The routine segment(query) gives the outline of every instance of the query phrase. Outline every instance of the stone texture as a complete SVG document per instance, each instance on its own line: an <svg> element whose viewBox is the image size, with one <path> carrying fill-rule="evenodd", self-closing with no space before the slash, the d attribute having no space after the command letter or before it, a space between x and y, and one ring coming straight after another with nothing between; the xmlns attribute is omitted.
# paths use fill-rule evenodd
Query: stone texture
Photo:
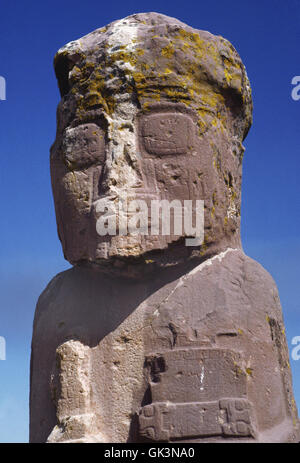
<svg viewBox="0 0 300 463"><path fill-rule="evenodd" d="M228 41L207 32L195 30L175 19L154 13L134 15L113 23L63 47L55 56L55 69L62 98L57 110L57 137L51 149L51 175L59 235L65 256L75 267L54 277L39 299L35 315L32 344L30 409L30 438L31 442L139 442L143 441L220 442L290 442L299 440L298 419L293 395L289 359L279 298L275 282L262 267L243 253L240 240L241 171L244 148L242 142L251 125L252 109L251 92L245 69L236 51ZM104 200L117 212L117 203L124 198L149 201L154 199L205 200L205 237L202 246L185 246L185 235L101 236L96 231L98 200Z"/></svg>

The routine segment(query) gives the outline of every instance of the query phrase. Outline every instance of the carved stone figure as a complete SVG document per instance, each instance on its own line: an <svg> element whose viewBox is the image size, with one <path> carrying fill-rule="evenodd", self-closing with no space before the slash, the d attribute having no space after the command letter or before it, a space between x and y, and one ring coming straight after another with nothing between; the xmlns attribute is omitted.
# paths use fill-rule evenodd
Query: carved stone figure
<svg viewBox="0 0 300 463"><path fill-rule="evenodd" d="M154 13L133 15L115 22L61 48L55 58L55 69L62 98L58 106L56 139L51 149L51 174L58 230L65 257L74 267L54 277L39 299L34 320L31 366L31 442L139 442L143 441L220 442L290 442L299 440L297 412L293 396L288 353L278 293L272 277L258 264L243 253L240 238L241 175L244 149L242 143L252 123L251 90L244 66L234 47L222 37L194 29L173 18ZM124 233L124 226L135 222L142 203L151 211L152 204L162 200L169 204L175 200L183 204L199 200L204 201L204 238L199 245L185 245L193 236L189 229L170 228L169 233L152 233L153 216L143 223L143 233ZM99 225L104 215L114 230L113 234L102 233Z"/></svg>

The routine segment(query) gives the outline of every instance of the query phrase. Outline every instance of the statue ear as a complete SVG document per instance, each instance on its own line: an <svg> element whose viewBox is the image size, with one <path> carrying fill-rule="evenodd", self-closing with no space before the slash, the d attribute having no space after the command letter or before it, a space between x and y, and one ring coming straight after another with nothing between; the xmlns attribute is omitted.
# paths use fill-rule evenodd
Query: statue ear
<svg viewBox="0 0 300 463"><path fill-rule="evenodd" d="M69 80L69 74L72 69L79 60L80 58L80 54L75 52L72 53L65 50L61 52L59 52L55 55L54 62L54 67L56 76L58 83L59 88L61 97L63 97L68 94L71 88Z"/></svg>

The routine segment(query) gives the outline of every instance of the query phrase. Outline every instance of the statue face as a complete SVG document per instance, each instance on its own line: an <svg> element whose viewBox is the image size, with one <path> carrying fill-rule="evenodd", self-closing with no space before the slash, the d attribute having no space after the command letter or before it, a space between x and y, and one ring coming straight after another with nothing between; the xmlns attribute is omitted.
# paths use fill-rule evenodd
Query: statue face
<svg viewBox="0 0 300 463"><path fill-rule="evenodd" d="M196 255L202 256L213 249L239 246L240 199L242 146L241 142L250 124L251 102L246 74L238 55L228 42L205 32L196 31L175 20L157 14L157 24L146 24L132 17L112 24L68 45L59 51L55 59L56 71L62 96L58 109L57 137L51 151L51 174L59 234L66 258L72 263L86 261L101 264L108 260L115 262L132 258L161 265ZM173 228L174 218L171 207L170 233L152 233L151 225L154 219L152 212L153 201L179 201L184 215L184 201L191 201L195 226L196 200L204 200L204 243L197 247L186 247L184 237L189 235L182 225L182 231ZM112 235L99 232L105 214L107 224L115 224ZM137 233L130 234L130 225L136 224ZM148 219L141 222L138 217L139 212Z"/></svg>

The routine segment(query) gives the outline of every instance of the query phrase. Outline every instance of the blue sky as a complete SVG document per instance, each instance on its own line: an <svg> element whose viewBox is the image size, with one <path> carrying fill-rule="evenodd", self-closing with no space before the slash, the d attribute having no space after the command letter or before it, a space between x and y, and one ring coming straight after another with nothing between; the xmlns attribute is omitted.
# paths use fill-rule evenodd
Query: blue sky
<svg viewBox="0 0 300 463"><path fill-rule="evenodd" d="M291 99L292 77L299 74L300 0L246 0L182 1L176 0L111 2L66 0L62 1L55 0L40 2L17 0L13 2L1 2L0 53L0 73L7 81L7 101L0 101L0 184L2 201L1 206L0 249L0 335L6 338L6 361L0 361L0 442L27 442L30 345L35 304L40 293L55 274L70 267L63 257L57 235L49 172L49 148L55 137L55 115L59 94L52 66L53 56L60 46L112 21L137 12L154 11L176 17L189 25L223 36L232 42L242 57L252 86L254 103L254 124L245 142L246 150L243 169L242 220L242 238L245 252L257 260L270 272L277 282L281 299L290 351L293 336L300 336L300 295L299 272L300 249L299 234L300 219L299 184L300 151L299 122L300 102ZM295 396L300 409L300 361L292 361Z"/></svg>

